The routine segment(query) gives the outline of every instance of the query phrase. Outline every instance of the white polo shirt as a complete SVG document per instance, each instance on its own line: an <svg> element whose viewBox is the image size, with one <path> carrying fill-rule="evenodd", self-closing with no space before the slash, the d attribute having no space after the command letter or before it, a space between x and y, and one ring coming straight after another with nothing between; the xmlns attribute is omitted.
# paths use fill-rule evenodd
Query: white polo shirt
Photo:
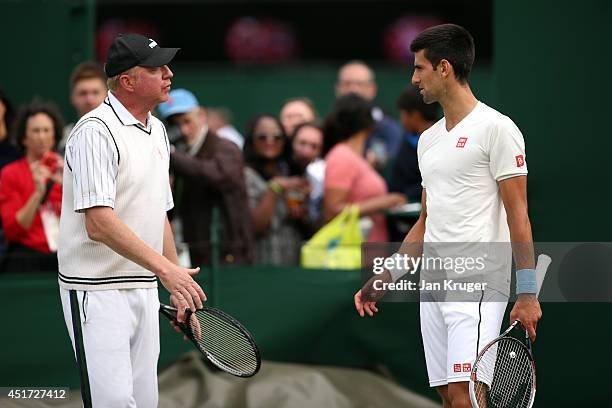
<svg viewBox="0 0 612 408"><path fill-rule="evenodd" d="M427 214L424 242L510 242L510 236L504 207L497 183L505 179L527 174L527 170L524 140L520 131L510 118L479 101L475 108L450 131L446 131L446 120L443 118L422 134L417 149L420 169L426 194Z"/></svg>

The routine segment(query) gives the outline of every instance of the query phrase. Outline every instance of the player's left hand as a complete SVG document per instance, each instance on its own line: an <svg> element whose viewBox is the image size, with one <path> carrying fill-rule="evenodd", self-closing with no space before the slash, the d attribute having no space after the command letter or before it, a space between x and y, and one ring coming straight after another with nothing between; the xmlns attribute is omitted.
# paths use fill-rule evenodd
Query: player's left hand
<svg viewBox="0 0 612 408"><path fill-rule="evenodd" d="M532 294L520 294L510 314L510 319L511 323L517 320L519 320L527 331L532 342L534 342L536 338L536 330L538 322L542 316L542 313L539 302L536 296Z"/></svg>

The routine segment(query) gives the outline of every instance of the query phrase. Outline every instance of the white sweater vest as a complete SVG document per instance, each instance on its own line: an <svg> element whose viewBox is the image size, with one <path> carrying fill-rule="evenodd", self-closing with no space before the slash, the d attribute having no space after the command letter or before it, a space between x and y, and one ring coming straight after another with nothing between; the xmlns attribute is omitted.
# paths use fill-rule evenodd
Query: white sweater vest
<svg viewBox="0 0 612 408"><path fill-rule="evenodd" d="M114 212L135 234L156 251L162 253L166 211L173 206L169 185L169 147L165 129L162 123L152 116L149 131L138 125L124 125L120 118L107 99L103 104L81 118L75 126L67 142L67 148L70 147L72 137L83 128L90 127L97 130L97 137L111 137L111 146L115 146L118 157L118 169L115 181L116 189ZM89 239L85 228L85 212L75 211L75 200L73 189L74 173L70 163L66 160L63 176L63 198L60 225L58 257L59 263L59 285L65 289L94 290L141 288L157 288L157 280L154 274L131 261L121 256L102 243Z"/></svg>

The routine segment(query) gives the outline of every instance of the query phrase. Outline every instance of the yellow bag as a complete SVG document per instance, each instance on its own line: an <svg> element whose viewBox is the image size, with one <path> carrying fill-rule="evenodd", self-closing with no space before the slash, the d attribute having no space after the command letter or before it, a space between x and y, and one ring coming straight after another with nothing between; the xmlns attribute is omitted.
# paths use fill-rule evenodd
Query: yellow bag
<svg viewBox="0 0 612 408"><path fill-rule="evenodd" d="M361 268L361 245L363 238L359 223L359 218L358 207L354 205L350 205L316 233L301 249L301 265L305 268L332 269L357 269Z"/></svg>

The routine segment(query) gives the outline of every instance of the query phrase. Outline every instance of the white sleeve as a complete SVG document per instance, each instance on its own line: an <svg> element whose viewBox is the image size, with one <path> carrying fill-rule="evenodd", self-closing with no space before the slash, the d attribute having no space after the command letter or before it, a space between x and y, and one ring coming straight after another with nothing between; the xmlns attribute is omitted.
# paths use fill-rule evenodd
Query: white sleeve
<svg viewBox="0 0 612 408"><path fill-rule="evenodd" d="M419 139L417 145L417 162L419 170L421 174L421 186L426 189L426 186L422 176L421 165L422 156L424 152L425 146L424 148L423 136L427 133L427 128L419 137Z"/></svg>
<svg viewBox="0 0 612 408"><path fill-rule="evenodd" d="M500 181L509 178L528 174L527 168L524 139L522 134L518 128L510 118L504 116L498 122L495 129L493 130L489 153L490 163L490 171L495 180Z"/></svg>
<svg viewBox="0 0 612 408"><path fill-rule="evenodd" d="M170 184L170 179L168 178L167 188L166 205L166 211L170 211L174 206L173 196L172 192L172 188ZM168 163L168 175L170 172L170 162L171 150L166 128L162 122L159 122L164 134L165 149L167 149L169 158Z"/></svg>
<svg viewBox="0 0 612 408"><path fill-rule="evenodd" d="M168 181L167 188L167 196L166 211L170 211L174 206L173 197L171 187L169 182Z"/></svg>
<svg viewBox="0 0 612 408"><path fill-rule="evenodd" d="M95 123L84 124L71 137L66 148L66 162L73 174L74 210L80 212L90 207L103 206L114 208L116 191L116 180L119 162L119 153L112 137L108 131Z"/></svg>

